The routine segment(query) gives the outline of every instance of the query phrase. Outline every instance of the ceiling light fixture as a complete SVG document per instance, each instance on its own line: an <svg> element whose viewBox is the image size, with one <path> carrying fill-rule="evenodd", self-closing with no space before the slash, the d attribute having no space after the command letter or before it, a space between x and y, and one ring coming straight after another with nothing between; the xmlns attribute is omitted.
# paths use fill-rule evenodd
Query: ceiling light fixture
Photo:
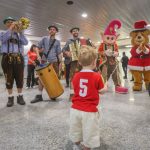
<svg viewBox="0 0 150 150"><path fill-rule="evenodd" d="M84 18L86 18L88 16L87 13L83 13L81 16Z"/></svg>
<svg viewBox="0 0 150 150"><path fill-rule="evenodd" d="M65 3L68 5L73 5L74 3L74 2L70 0Z"/></svg>

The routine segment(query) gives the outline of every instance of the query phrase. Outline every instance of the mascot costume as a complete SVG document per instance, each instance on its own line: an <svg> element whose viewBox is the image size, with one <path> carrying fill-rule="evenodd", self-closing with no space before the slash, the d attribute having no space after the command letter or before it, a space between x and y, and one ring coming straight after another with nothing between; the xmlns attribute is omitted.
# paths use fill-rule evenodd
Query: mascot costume
<svg viewBox="0 0 150 150"><path fill-rule="evenodd" d="M127 93L128 91L128 89L123 87L121 87L121 82L119 74L119 67L117 57L119 56L118 47L116 43L116 41L119 36L120 35L116 33L116 29L122 28L121 27L121 22L118 20L112 20L106 28L104 33L101 33L102 39L103 41L100 46L98 50L99 51L100 61L100 69L105 82L106 84L109 79L111 75L113 80L113 81L115 85L115 92L120 93Z"/></svg>
<svg viewBox="0 0 150 150"><path fill-rule="evenodd" d="M149 40L148 36L150 35L150 31L147 27L147 23L143 20L141 20L134 23L134 29L130 34L132 46L133 46L130 52L131 53L131 57L128 63L128 67L130 70L133 76L134 80L133 91L141 91L142 89L142 83L144 79L145 84L145 88L148 90L150 90L149 88L150 80L150 51Z"/></svg>

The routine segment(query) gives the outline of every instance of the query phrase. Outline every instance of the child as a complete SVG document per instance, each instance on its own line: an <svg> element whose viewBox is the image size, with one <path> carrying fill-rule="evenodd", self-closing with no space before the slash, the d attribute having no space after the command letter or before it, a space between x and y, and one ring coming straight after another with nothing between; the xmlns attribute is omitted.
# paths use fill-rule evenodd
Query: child
<svg viewBox="0 0 150 150"><path fill-rule="evenodd" d="M70 111L70 136L71 140L75 143L74 146L74 150L79 150L80 143L82 142L83 150L91 150L91 148L95 148L100 146L100 142L99 123L99 113L97 107L99 103L99 91L104 88L104 85L103 80L100 74L101 73L94 72L93 70L95 69L97 56L96 51L92 47L86 46L82 46L79 53L79 63L83 68L81 71L75 74L72 80L74 91L74 96L72 99L72 107Z"/></svg>

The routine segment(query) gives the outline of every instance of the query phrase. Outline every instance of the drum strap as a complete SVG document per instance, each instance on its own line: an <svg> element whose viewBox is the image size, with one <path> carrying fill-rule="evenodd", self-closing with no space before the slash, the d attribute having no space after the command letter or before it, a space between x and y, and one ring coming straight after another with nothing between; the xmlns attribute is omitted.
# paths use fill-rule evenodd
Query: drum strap
<svg viewBox="0 0 150 150"><path fill-rule="evenodd" d="M55 38L49 47L49 49L46 55L45 54L46 59L47 59L50 52L56 40Z"/></svg>

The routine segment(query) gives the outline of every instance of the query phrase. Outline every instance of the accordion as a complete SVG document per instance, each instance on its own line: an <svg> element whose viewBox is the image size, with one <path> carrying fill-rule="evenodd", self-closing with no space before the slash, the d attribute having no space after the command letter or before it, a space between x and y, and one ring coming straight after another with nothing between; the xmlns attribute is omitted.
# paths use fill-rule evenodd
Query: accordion
<svg viewBox="0 0 150 150"><path fill-rule="evenodd" d="M79 39L75 40L71 40L73 41L69 44L69 48L72 55L72 61L78 61L78 56L80 49L81 46L84 45L92 46L93 48L93 45L89 39Z"/></svg>

